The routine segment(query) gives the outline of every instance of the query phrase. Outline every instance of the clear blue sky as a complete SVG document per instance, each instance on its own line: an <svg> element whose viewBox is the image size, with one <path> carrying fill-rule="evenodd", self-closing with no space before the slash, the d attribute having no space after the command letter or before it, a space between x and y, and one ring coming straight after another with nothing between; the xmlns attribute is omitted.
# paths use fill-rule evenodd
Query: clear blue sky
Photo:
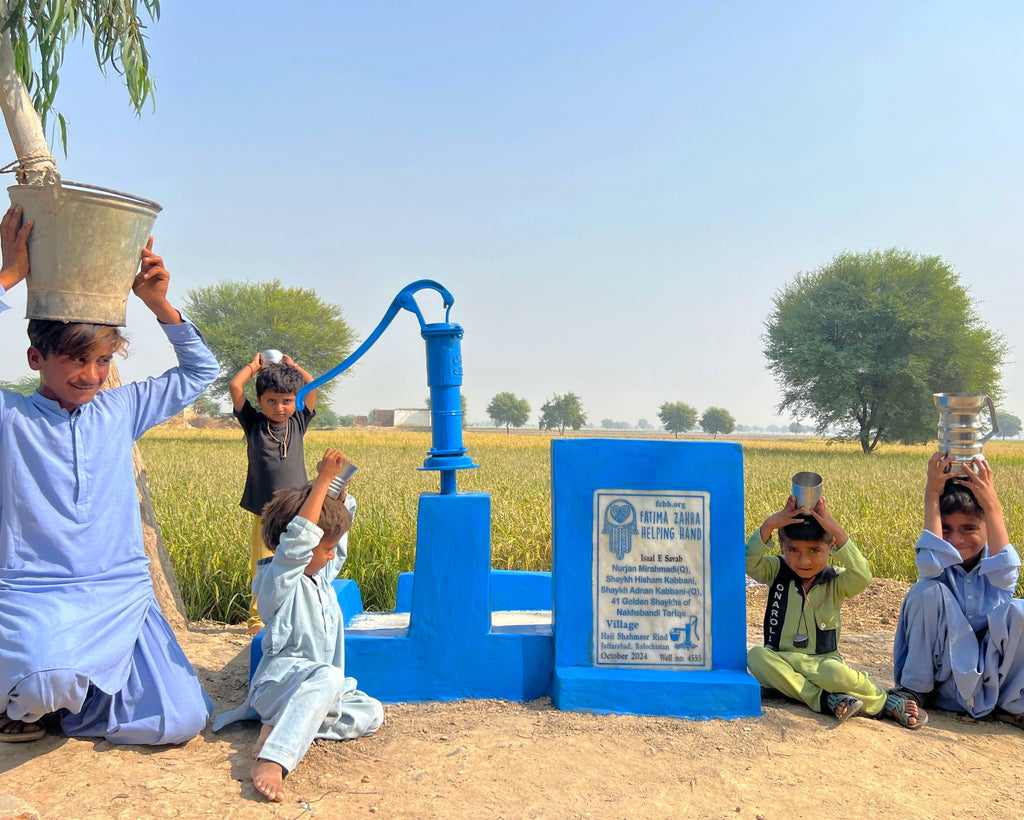
<svg viewBox="0 0 1024 820"><path fill-rule="evenodd" d="M226 279L270 280L311 288L340 307L360 337L369 334L399 288L418 278L437 278L457 299L451 318L462 325L469 419L482 420L490 396L505 389L527 398L535 411L554 392L578 392L591 420L652 421L665 400L726 407L743 424L789 423L773 413L780 394L764 366L761 336L773 295L796 274L826 264L838 253L895 247L946 258L978 301L979 313L1014 349L1005 373L1006 410L1024 416L1024 373L1017 361L1024 342L1020 274L1024 133L1024 7L1017 3L904 2L769 4L754 2L383 2L227 3L175 0L149 32L158 103L136 120L117 76L101 77L86 46L67 61L57 102L70 122L69 157L61 162L65 177L136 192L166 206L155 227L156 249L166 255L178 304L188 289ZM423 345L411 315L403 314L339 389L333 408L342 413L422 405L426 393ZM172 362L143 308L132 306L128 320L134 348L122 374L136 379ZM3 379L26 373L19 343L0 372ZM421 299L429 321L441 319L439 299ZM11 303L23 313L23 295L11 293Z"/></svg>

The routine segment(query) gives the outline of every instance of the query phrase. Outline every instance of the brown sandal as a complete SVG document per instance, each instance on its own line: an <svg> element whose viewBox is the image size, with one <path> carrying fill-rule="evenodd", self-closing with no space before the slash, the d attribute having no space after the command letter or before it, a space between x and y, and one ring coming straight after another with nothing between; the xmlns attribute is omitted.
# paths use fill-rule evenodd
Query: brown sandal
<svg viewBox="0 0 1024 820"><path fill-rule="evenodd" d="M0 742L13 743L28 742L38 740L44 737L46 733L45 729L37 723L27 723L23 721L12 719L5 714L0 717ZM34 730L26 731L26 726L38 726ZM16 731L8 731L12 728Z"/></svg>

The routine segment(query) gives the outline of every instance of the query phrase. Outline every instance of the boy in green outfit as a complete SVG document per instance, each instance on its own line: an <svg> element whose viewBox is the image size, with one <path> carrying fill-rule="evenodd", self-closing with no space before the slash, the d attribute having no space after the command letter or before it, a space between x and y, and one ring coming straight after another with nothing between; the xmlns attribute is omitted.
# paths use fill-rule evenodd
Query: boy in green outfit
<svg viewBox="0 0 1024 820"><path fill-rule="evenodd" d="M912 730L923 727L928 717L912 700L889 696L865 674L849 667L838 652L841 601L865 590L873 579L868 563L830 512L824 497L811 509L799 508L795 496L790 496L782 509L767 518L758 530L753 531L746 545L746 571L749 576L769 586L764 625L764 646L750 648L747 667L761 684L842 722L862 711L873 717L884 713ZM766 554L772 533L778 531L781 556ZM844 566L838 570L828 565L832 555Z"/></svg>

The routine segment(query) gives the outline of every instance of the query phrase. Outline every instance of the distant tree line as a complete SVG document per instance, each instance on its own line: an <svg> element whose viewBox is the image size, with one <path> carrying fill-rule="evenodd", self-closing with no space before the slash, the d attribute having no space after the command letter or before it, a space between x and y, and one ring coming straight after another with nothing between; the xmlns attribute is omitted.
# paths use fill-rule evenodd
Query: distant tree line
<svg viewBox="0 0 1024 820"><path fill-rule="evenodd" d="M659 417L665 429L674 434L677 439L680 432L684 433L694 429L698 422L698 411L690 405L681 401L663 403L659 409ZM732 433L736 427L735 419L728 410L718 407L708 407L699 418L700 429L716 438L719 433Z"/></svg>

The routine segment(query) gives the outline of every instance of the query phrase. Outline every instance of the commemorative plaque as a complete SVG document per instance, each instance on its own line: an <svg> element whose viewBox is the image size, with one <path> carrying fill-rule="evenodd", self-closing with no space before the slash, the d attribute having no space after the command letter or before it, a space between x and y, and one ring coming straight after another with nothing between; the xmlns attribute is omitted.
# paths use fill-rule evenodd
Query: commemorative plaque
<svg viewBox="0 0 1024 820"><path fill-rule="evenodd" d="M708 492L600 490L595 492L594 537L594 664L600 666L681 669L710 669L711 655L709 573Z"/></svg>

